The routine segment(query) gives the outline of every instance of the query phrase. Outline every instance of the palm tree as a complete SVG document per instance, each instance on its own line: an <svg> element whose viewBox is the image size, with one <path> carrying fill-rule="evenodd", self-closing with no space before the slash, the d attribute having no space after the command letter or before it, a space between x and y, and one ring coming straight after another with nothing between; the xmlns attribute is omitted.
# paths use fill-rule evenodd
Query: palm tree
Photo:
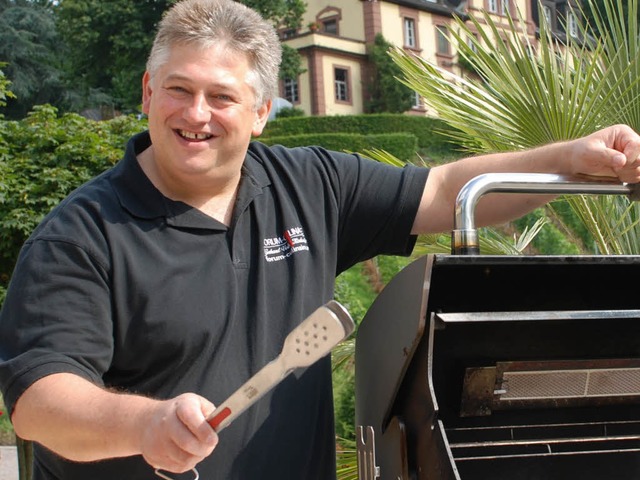
<svg viewBox="0 0 640 480"><path fill-rule="evenodd" d="M478 74L477 78L455 75L397 47L389 53L403 71L403 83L417 91L442 119L456 129L455 137L471 154L528 148L550 142L580 137L607 125L625 123L640 131L640 41L637 22L638 0L630 0L626 6L619 0L604 0L604 13L597 8L593 0L588 0L586 6L594 20L599 36L592 35L595 26L584 24L578 39L567 35L567 45L560 45L541 14L540 43L538 49L519 33L515 19L509 17L509 29L500 29L489 15L484 12L482 21L471 16L468 24L458 17L449 31L450 40L458 45L459 54ZM570 196L566 198L574 214L591 234L594 244L585 246L586 253L619 254L640 254L640 211L638 205L623 197Z"/></svg>

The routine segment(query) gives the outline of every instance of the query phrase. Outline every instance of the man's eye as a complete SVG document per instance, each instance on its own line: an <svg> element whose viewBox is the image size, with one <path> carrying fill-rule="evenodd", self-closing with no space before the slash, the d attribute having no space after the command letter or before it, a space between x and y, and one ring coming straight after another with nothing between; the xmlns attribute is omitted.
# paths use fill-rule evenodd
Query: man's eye
<svg viewBox="0 0 640 480"><path fill-rule="evenodd" d="M170 92L180 94L187 93L187 90L182 87L178 86L171 86L166 89L170 91Z"/></svg>

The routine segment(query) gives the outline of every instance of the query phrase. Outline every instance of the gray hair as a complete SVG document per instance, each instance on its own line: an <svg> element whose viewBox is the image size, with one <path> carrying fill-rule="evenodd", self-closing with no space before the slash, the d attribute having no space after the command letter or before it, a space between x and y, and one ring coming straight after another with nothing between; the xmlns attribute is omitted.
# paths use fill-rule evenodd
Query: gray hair
<svg viewBox="0 0 640 480"><path fill-rule="evenodd" d="M278 75L282 52L282 48L275 28L257 12L233 0L181 0L170 8L163 16L148 59L146 68L152 79L160 67L167 62L172 46L182 44L191 44L201 48L208 48L217 44L223 44L232 52L245 55L248 60L251 72L248 81L256 96L255 108L277 96L278 88Z"/></svg>

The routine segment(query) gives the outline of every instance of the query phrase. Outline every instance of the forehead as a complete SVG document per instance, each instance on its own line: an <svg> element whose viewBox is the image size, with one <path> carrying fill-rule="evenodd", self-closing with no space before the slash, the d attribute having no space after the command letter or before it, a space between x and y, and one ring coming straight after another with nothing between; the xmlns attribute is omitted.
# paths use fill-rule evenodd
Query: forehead
<svg viewBox="0 0 640 480"><path fill-rule="evenodd" d="M195 81L208 78L214 79L227 78L250 84L252 73L247 55L240 52L235 52L223 45L216 45L203 47L189 44L179 44L172 47L166 60L159 70L160 76L167 77L183 76Z"/></svg>

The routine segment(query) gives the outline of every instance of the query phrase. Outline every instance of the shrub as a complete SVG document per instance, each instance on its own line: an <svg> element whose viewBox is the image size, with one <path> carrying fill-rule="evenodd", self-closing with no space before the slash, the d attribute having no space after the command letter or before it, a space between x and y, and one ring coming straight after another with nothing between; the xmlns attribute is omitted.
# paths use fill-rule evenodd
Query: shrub
<svg viewBox="0 0 640 480"><path fill-rule="evenodd" d="M55 108L49 105L37 106L25 119L17 121L0 121L0 300L4 299L4 289L8 282L20 249L31 232L47 213L74 189L113 165L121 158L128 138L145 128L145 122L131 116L123 116L109 121L99 122L88 120L76 114L66 114L59 117Z"/></svg>
<svg viewBox="0 0 640 480"><path fill-rule="evenodd" d="M405 161L410 161L414 159L417 151L417 140L414 134L406 133L372 134L368 135L353 133L315 133L313 134L299 134L284 136L269 136L258 140L268 145L280 144L289 147L313 145L321 146L328 149L339 151L358 152L368 149L382 149Z"/></svg>
<svg viewBox="0 0 640 480"><path fill-rule="evenodd" d="M261 138L267 138L273 136L281 136L307 134L311 132L318 134L323 133L350 132L363 135L395 133L408 133L416 136L419 148L435 149L442 149L448 151L455 151L459 149L459 145L452 143L444 136L442 132L451 132L453 129L438 119L422 116L415 116L399 114L368 114L369 115L321 116L313 116L290 118L277 118L267 124Z"/></svg>

